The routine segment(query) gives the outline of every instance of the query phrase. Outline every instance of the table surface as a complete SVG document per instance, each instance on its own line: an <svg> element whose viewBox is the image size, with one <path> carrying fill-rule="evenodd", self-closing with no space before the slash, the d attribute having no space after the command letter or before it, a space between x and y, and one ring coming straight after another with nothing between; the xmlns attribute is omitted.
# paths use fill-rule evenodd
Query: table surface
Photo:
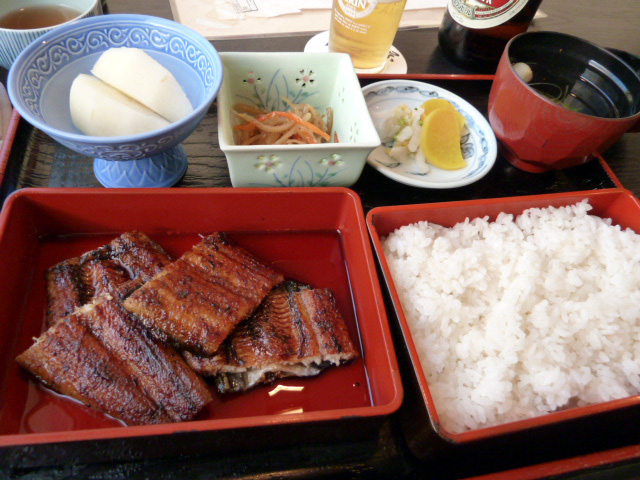
<svg viewBox="0 0 640 480"><path fill-rule="evenodd" d="M604 47L619 49L640 57L640 29L637 24L640 19L640 2L636 0L617 0L613 2L603 2L596 0L544 0L540 8L547 16L533 21L530 30L551 30L581 37ZM424 29L409 29L398 32L394 44L407 60L409 73L444 73L461 74L469 72L456 67L445 58L437 44L437 28ZM606 153L609 164L624 186L640 197L640 134L627 134ZM310 37L305 35L282 38L260 38L212 41L218 51L302 51ZM168 0L108 0L110 13L132 13L149 14L172 19L171 7Z"/></svg>
<svg viewBox="0 0 640 480"><path fill-rule="evenodd" d="M81 478L261 478L423 478L435 466L414 459L401 442L398 423L392 419L383 426L378 437L366 443L348 442L340 446L309 443L292 449L223 456L209 455L186 460L182 458L132 462L125 465L95 464L53 467L38 472L15 469L3 473L14 478ZM510 167L501 159L502 167L490 174L482 185L453 192L408 188L400 190L368 166L354 189L361 195L365 209L384 203L418 203L449 200L611 187L616 184L598 162L548 175L527 174ZM619 49L640 56L640 2L636 0L619 0L610 3L593 0L545 0L540 8L548 16L536 20L530 28L536 30L552 30L583 37L602 46ZM7 174L13 176L0 194L0 203L11 188L29 186L65 187L70 186L99 187L88 160L64 149L63 154L46 136L23 122L18 131L16 147L25 158L34 155L32 145L42 145L33 164L7 170ZM230 186L224 157L217 145L215 115L209 115L185 146L190 159L189 171L178 187L213 187ZM399 32L394 44L405 56L410 74L466 74L470 72L457 68L444 57L437 46L437 29L407 29ZM602 156L622 185L640 198L640 133L626 135ZM285 38L257 38L213 41L217 51L302 51L310 35L295 35ZM169 0L108 0L109 13L138 13L172 18ZM488 80L461 81L443 79L432 82L451 88L482 110L490 84ZM596 478L600 475L619 478L632 478L640 468L640 460L626 461L553 478ZM619 437L611 447L640 444L640 434L628 433ZM595 451L610 447L596 441ZM443 470L435 470L438 478L447 477ZM475 473L487 473L481 468Z"/></svg>

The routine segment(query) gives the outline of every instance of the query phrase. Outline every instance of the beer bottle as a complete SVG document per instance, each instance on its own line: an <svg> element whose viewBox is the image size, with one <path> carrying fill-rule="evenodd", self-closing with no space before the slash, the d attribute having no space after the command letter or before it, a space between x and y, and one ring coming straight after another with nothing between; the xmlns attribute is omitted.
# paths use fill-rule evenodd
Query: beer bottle
<svg viewBox="0 0 640 480"><path fill-rule="evenodd" d="M527 30L542 0L449 0L438 34L439 45L445 54L456 64L464 68L481 72L494 73L507 42L514 36Z"/></svg>

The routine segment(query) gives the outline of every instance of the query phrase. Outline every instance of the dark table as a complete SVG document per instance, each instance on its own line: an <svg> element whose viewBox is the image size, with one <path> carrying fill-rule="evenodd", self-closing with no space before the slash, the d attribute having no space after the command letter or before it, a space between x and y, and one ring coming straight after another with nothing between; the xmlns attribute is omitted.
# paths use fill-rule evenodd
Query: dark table
<svg viewBox="0 0 640 480"><path fill-rule="evenodd" d="M604 47L618 49L640 57L640 3L636 0L618 0L604 3L596 0L544 0L539 9L548 16L534 20L530 30L551 30L581 37ZM409 29L399 31L393 44L405 55L409 73L459 74L470 73L455 66L444 57L437 44L437 28L424 29ZM640 197L640 134L627 134L605 154L607 161L624 186ZM284 37L213 41L214 46L220 51L302 51L311 35L299 35ZM148 14L173 19L169 0L108 0L111 13L133 13ZM323 25L319 29L327 29L329 25Z"/></svg>
<svg viewBox="0 0 640 480"><path fill-rule="evenodd" d="M136 478L232 478L255 479L282 478L462 478L598 452L640 445L640 432L631 424L616 424L604 435L567 441L562 448L532 443L526 451L505 444L459 448L436 442L432 458L421 460L414 457L406 445L402 417L415 395L414 385L403 377L406 399L400 412L385 421L376 435L366 439L329 443L310 441L291 447L258 449L219 454L214 451L196 455L181 454L170 457L116 463L84 463L81 457L67 464L34 469L0 467L0 478L77 478L100 479ZM477 184L447 191L438 191L400 186L367 166L353 189L360 194L366 210L381 204L416 203L607 188L621 185L640 197L640 134L627 134L603 155L610 171L597 160L572 169L540 175L521 172L499 157L493 171ZM548 16L536 20L530 28L538 30L554 30L579 36L607 47L619 49L640 56L640 3L636 0L621 0L607 4L593 0L544 0L541 9ZM13 189L32 186L61 187L101 187L93 175L91 161L60 146L25 122L20 122L4 181L0 186L0 203ZM394 43L406 57L410 74L428 74L422 80L439 85L461 95L486 114L486 101L491 84L490 79L462 79L455 75L472 73L457 68L444 57L437 46L437 29L408 29L399 32ZM217 145L216 113L214 108L184 145L190 160L189 169L178 187L231 187L224 156ZM302 51L310 35L213 41L218 51ZM552 477L577 479L606 478L636 478L640 468L640 455L618 461ZM172 18L169 0L108 0L110 13L140 13ZM398 347L399 361L403 366L403 349ZM580 430L591 437L589 427ZM362 77L363 84L371 80Z"/></svg>

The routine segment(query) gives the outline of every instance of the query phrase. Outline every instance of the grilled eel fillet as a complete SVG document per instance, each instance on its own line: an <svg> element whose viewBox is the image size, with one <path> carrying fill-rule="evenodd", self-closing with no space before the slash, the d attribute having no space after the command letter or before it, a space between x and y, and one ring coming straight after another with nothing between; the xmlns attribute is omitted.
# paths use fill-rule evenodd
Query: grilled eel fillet
<svg viewBox="0 0 640 480"><path fill-rule="evenodd" d="M17 362L46 385L87 405L102 411L128 424L138 425L185 421L194 417L212 398L205 382L189 368L175 350L154 339L131 313L126 311L117 301L104 297L77 310L45 331L30 348L17 357Z"/></svg>
<svg viewBox="0 0 640 480"><path fill-rule="evenodd" d="M283 281L284 277L257 259L243 248L231 243L223 233L215 233L208 236L132 294L123 303L126 309L138 315L145 325L161 337L165 337L180 348L206 355L212 355L237 324L251 315L272 288Z"/></svg>
<svg viewBox="0 0 640 480"><path fill-rule="evenodd" d="M221 393L243 391L262 383L268 383L278 378L289 376L310 376L319 374L323 369L331 365L339 365L356 358L358 354L349 336L345 322L339 312L332 292L327 289L308 289L290 292L277 289L268 295L254 316L239 325L214 356L208 358L183 352L186 361L194 370L206 376L213 376L215 385Z"/></svg>
<svg viewBox="0 0 640 480"><path fill-rule="evenodd" d="M80 256L63 261L50 268L46 273L48 302L47 325L50 326L70 314L77 308L88 303L105 293L120 300L158 273L171 259L161 246L141 232L134 231L124 233L108 244Z"/></svg>

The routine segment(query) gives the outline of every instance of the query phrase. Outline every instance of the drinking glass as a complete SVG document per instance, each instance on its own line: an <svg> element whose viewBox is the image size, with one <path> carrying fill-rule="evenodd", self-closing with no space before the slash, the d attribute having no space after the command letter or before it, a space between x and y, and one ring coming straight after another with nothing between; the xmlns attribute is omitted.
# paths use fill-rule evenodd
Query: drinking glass
<svg viewBox="0 0 640 480"><path fill-rule="evenodd" d="M348 53L351 57L354 67L362 73L377 73L384 69L389 51L396 34L407 0L334 0L333 5L329 41L329 50L333 52Z"/></svg>

